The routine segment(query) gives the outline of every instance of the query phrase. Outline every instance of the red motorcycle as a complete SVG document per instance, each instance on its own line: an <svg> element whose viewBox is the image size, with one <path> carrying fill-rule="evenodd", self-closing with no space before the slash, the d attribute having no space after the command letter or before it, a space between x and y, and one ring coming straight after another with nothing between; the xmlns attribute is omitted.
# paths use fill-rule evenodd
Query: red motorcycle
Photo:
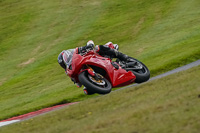
<svg viewBox="0 0 200 133"><path fill-rule="evenodd" d="M67 71L69 78L70 76L73 82L74 80L74 83L78 83L83 85L87 88L83 91L87 94L95 94L93 93L105 94L110 93L112 88L125 86L130 84L134 82L137 83L141 83L147 81L150 77L150 73L147 67L141 62L131 57L128 58L130 59L126 62L122 61L118 59L116 61L112 61L111 58L102 57L102 56L98 54L93 50L91 50L87 52L83 55L78 54L77 49L72 51L71 52L71 60L67 61L70 65L67 67Z"/></svg>

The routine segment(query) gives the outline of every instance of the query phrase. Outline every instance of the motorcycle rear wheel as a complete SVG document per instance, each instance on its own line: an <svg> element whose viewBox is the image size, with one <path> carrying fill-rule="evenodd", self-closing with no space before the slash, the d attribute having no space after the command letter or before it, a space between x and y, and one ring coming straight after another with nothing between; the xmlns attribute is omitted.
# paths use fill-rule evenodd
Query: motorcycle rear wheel
<svg viewBox="0 0 200 133"><path fill-rule="evenodd" d="M146 65L134 58L130 57L128 58L130 58L137 62L141 65L142 65L142 69L138 71L139 70L135 71L137 70L130 70L136 77L135 83L141 83L149 80L150 76L150 72Z"/></svg>
<svg viewBox="0 0 200 133"><path fill-rule="evenodd" d="M91 80L89 73L86 71L82 71L84 72L80 73L78 77L80 82L86 87L89 92L92 92L100 94L106 94L110 93L112 89L112 85L111 84L108 80L104 78L102 79L103 81L103 83L106 83L104 85L96 83L95 82L94 80Z"/></svg>

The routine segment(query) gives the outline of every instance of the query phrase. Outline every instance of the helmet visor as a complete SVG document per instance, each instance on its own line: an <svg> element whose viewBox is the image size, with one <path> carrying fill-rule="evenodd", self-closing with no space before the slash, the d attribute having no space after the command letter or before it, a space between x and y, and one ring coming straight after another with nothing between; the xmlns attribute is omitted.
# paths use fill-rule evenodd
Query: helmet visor
<svg viewBox="0 0 200 133"><path fill-rule="evenodd" d="M71 65L73 53L74 53L74 49L69 49L71 50L65 50L63 53L63 58L65 65L66 63L66 65L68 69L70 65Z"/></svg>

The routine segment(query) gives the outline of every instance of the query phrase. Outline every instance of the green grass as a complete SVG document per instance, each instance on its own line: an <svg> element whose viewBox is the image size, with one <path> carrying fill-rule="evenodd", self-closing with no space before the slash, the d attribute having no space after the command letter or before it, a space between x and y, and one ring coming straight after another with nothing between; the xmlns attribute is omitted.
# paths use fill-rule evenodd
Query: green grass
<svg viewBox="0 0 200 133"><path fill-rule="evenodd" d="M122 52L140 60L149 67L152 76L154 76L196 60L200 58L200 26L199 21L200 17L199 0L165 0L161 1L157 0L116 0L110 1L104 0L100 1L94 0L80 1L82 0L55 1L51 0L47 1L39 0L35 1L27 0L16 1L12 0L1 0L0 3L0 92L0 120L60 103L71 102L87 99L94 96L84 96L82 89L77 88L66 76L64 72L57 62L57 56L63 49L67 49L85 45L88 40L93 39L96 44L103 44L109 41L119 44L121 53Z"/></svg>
<svg viewBox="0 0 200 133"><path fill-rule="evenodd" d="M199 125L200 121L199 112L200 114L200 77L199 79L200 71L200 66L198 66L185 71L184 71L159 79L134 87L118 91L113 92L107 95L86 100L74 105L37 117L25 121L0 128L0 132L8 133L12 132L29 133L45 132L50 133L60 133L64 132L73 133L97 133L101 132L114 133L123 133L121 132L130 133L137 132L160 133L175 133L179 132L184 133L198 133L200 129Z"/></svg>

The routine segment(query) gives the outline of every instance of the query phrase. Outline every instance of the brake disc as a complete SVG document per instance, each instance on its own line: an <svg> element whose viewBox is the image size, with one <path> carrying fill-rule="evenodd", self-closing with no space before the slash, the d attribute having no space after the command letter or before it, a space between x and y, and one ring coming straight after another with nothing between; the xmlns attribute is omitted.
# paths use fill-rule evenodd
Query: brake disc
<svg viewBox="0 0 200 133"><path fill-rule="evenodd" d="M90 75L88 75L89 79L94 83L98 85L103 85L101 86L105 85L105 81L102 79L97 79L93 77ZM101 77L102 77L99 73L98 75Z"/></svg>

